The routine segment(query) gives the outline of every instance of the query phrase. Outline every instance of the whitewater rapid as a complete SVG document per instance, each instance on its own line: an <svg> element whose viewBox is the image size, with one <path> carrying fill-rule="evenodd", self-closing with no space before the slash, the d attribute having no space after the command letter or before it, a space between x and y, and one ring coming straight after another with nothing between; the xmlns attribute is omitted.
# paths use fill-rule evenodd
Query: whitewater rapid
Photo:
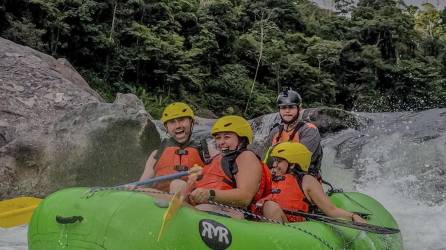
<svg viewBox="0 0 446 250"><path fill-rule="evenodd" d="M435 250L446 250L446 113L446 109L434 109L420 112L365 114L359 114L369 119L368 124L359 130L345 130L331 136L324 140L324 161L325 173L328 179L345 190L352 189L372 196L391 212L397 221L402 232L403 242L405 249L414 250L418 249Z"/></svg>
<svg viewBox="0 0 446 250"><path fill-rule="evenodd" d="M0 228L0 250L26 250L28 249L27 244L27 228L29 228L25 225L22 225L17 227L5 229L6 228Z"/></svg>

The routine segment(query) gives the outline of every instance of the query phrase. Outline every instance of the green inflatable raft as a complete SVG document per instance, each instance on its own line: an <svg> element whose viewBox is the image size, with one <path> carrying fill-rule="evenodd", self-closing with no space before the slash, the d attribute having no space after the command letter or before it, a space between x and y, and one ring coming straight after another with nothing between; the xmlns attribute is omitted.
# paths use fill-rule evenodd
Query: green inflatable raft
<svg viewBox="0 0 446 250"><path fill-rule="evenodd" d="M403 249L401 234L377 234L316 221L309 221L284 225L258 221L238 220L200 211L192 207L182 206L167 224L161 239L157 241L158 235L166 208L166 198L139 192L112 190L98 191L89 196L89 188L71 188L56 192L44 199L34 213L29 225L28 242L30 250L51 249L105 249L109 250L156 249L310 249ZM357 192L331 194L330 198L339 207L352 211L368 214L368 223L376 225L397 228L397 223L391 215L384 207L371 197Z"/></svg>

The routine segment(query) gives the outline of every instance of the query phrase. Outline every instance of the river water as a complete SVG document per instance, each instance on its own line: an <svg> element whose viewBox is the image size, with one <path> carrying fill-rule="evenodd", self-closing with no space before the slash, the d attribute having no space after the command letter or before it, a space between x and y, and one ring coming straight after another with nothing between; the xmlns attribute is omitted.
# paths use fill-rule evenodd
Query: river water
<svg viewBox="0 0 446 250"><path fill-rule="evenodd" d="M401 229L405 248L411 250L422 249L435 250L446 249L446 113L446 109L434 109L421 112L388 113L372 114L360 114L370 119L370 124L360 131L352 130L345 130L324 140L325 157L325 167L332 166L331 170L325 171L333 176L332 181L345 189L350 187L373 197L383 204L395 217ZM328 163L335 162L334 166Z"/></svg>
<svg viewBox="0 0 446 250"><path fill-rule="evenodd" d="M372 196L384 205L395 217L402 231L405 249L414 250L418 249L439 250L446 250L446 109L433 109L419 112L383 113L370 114L366 113L359 113L365 122L361 129L356 130L350 129L329 135L323 139L324 152L323 171L324 178L339 188L349 191L356 190ZM26 235L27 226L20 226L9 229L0 229L0 250L22 250L27 249ZM256 138L262 138L269 130L267 126L256 129ZM275 118L274 114L263 117L263 124L271 124Z"/></svg>

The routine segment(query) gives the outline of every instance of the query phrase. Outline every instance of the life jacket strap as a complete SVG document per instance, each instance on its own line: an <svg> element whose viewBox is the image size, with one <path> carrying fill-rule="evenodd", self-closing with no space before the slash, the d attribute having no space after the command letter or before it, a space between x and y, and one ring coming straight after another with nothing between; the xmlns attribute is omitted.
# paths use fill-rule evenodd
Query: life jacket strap
<svg viewBox="0 0 446 250"><path fill-rule="evenodd" d="M305 122L301 121L299 121L296 125L288 140L288 141L292 141L297 133L297 131L305 125Z"/></svg>
<svg viewBox="0 0 446 250"><path fill-rule="evenodd" d="M205 164L207 164L209 163L211 159L210 154L208 149L208 145L206 140L205 138L201 140L200 141L200 149L202 159Z"/></svg>

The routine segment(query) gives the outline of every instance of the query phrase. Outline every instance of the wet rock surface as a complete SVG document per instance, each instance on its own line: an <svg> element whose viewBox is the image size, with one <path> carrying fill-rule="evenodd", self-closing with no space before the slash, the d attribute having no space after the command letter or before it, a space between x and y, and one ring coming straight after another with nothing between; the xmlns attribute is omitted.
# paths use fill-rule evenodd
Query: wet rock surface
<svg viewBox="0 0 446 250"><path fill-rule="evenodd" d="M134 95L118 95L115 103L105 103L65 59L56 59L27 47L21 46L0 37L0 199L21 195L44 196L63 187L84 185L84 186L107 185L122 183L135 179L141 174L148 152L154 149L160 141L159 134L142 104Z"/></svg>

